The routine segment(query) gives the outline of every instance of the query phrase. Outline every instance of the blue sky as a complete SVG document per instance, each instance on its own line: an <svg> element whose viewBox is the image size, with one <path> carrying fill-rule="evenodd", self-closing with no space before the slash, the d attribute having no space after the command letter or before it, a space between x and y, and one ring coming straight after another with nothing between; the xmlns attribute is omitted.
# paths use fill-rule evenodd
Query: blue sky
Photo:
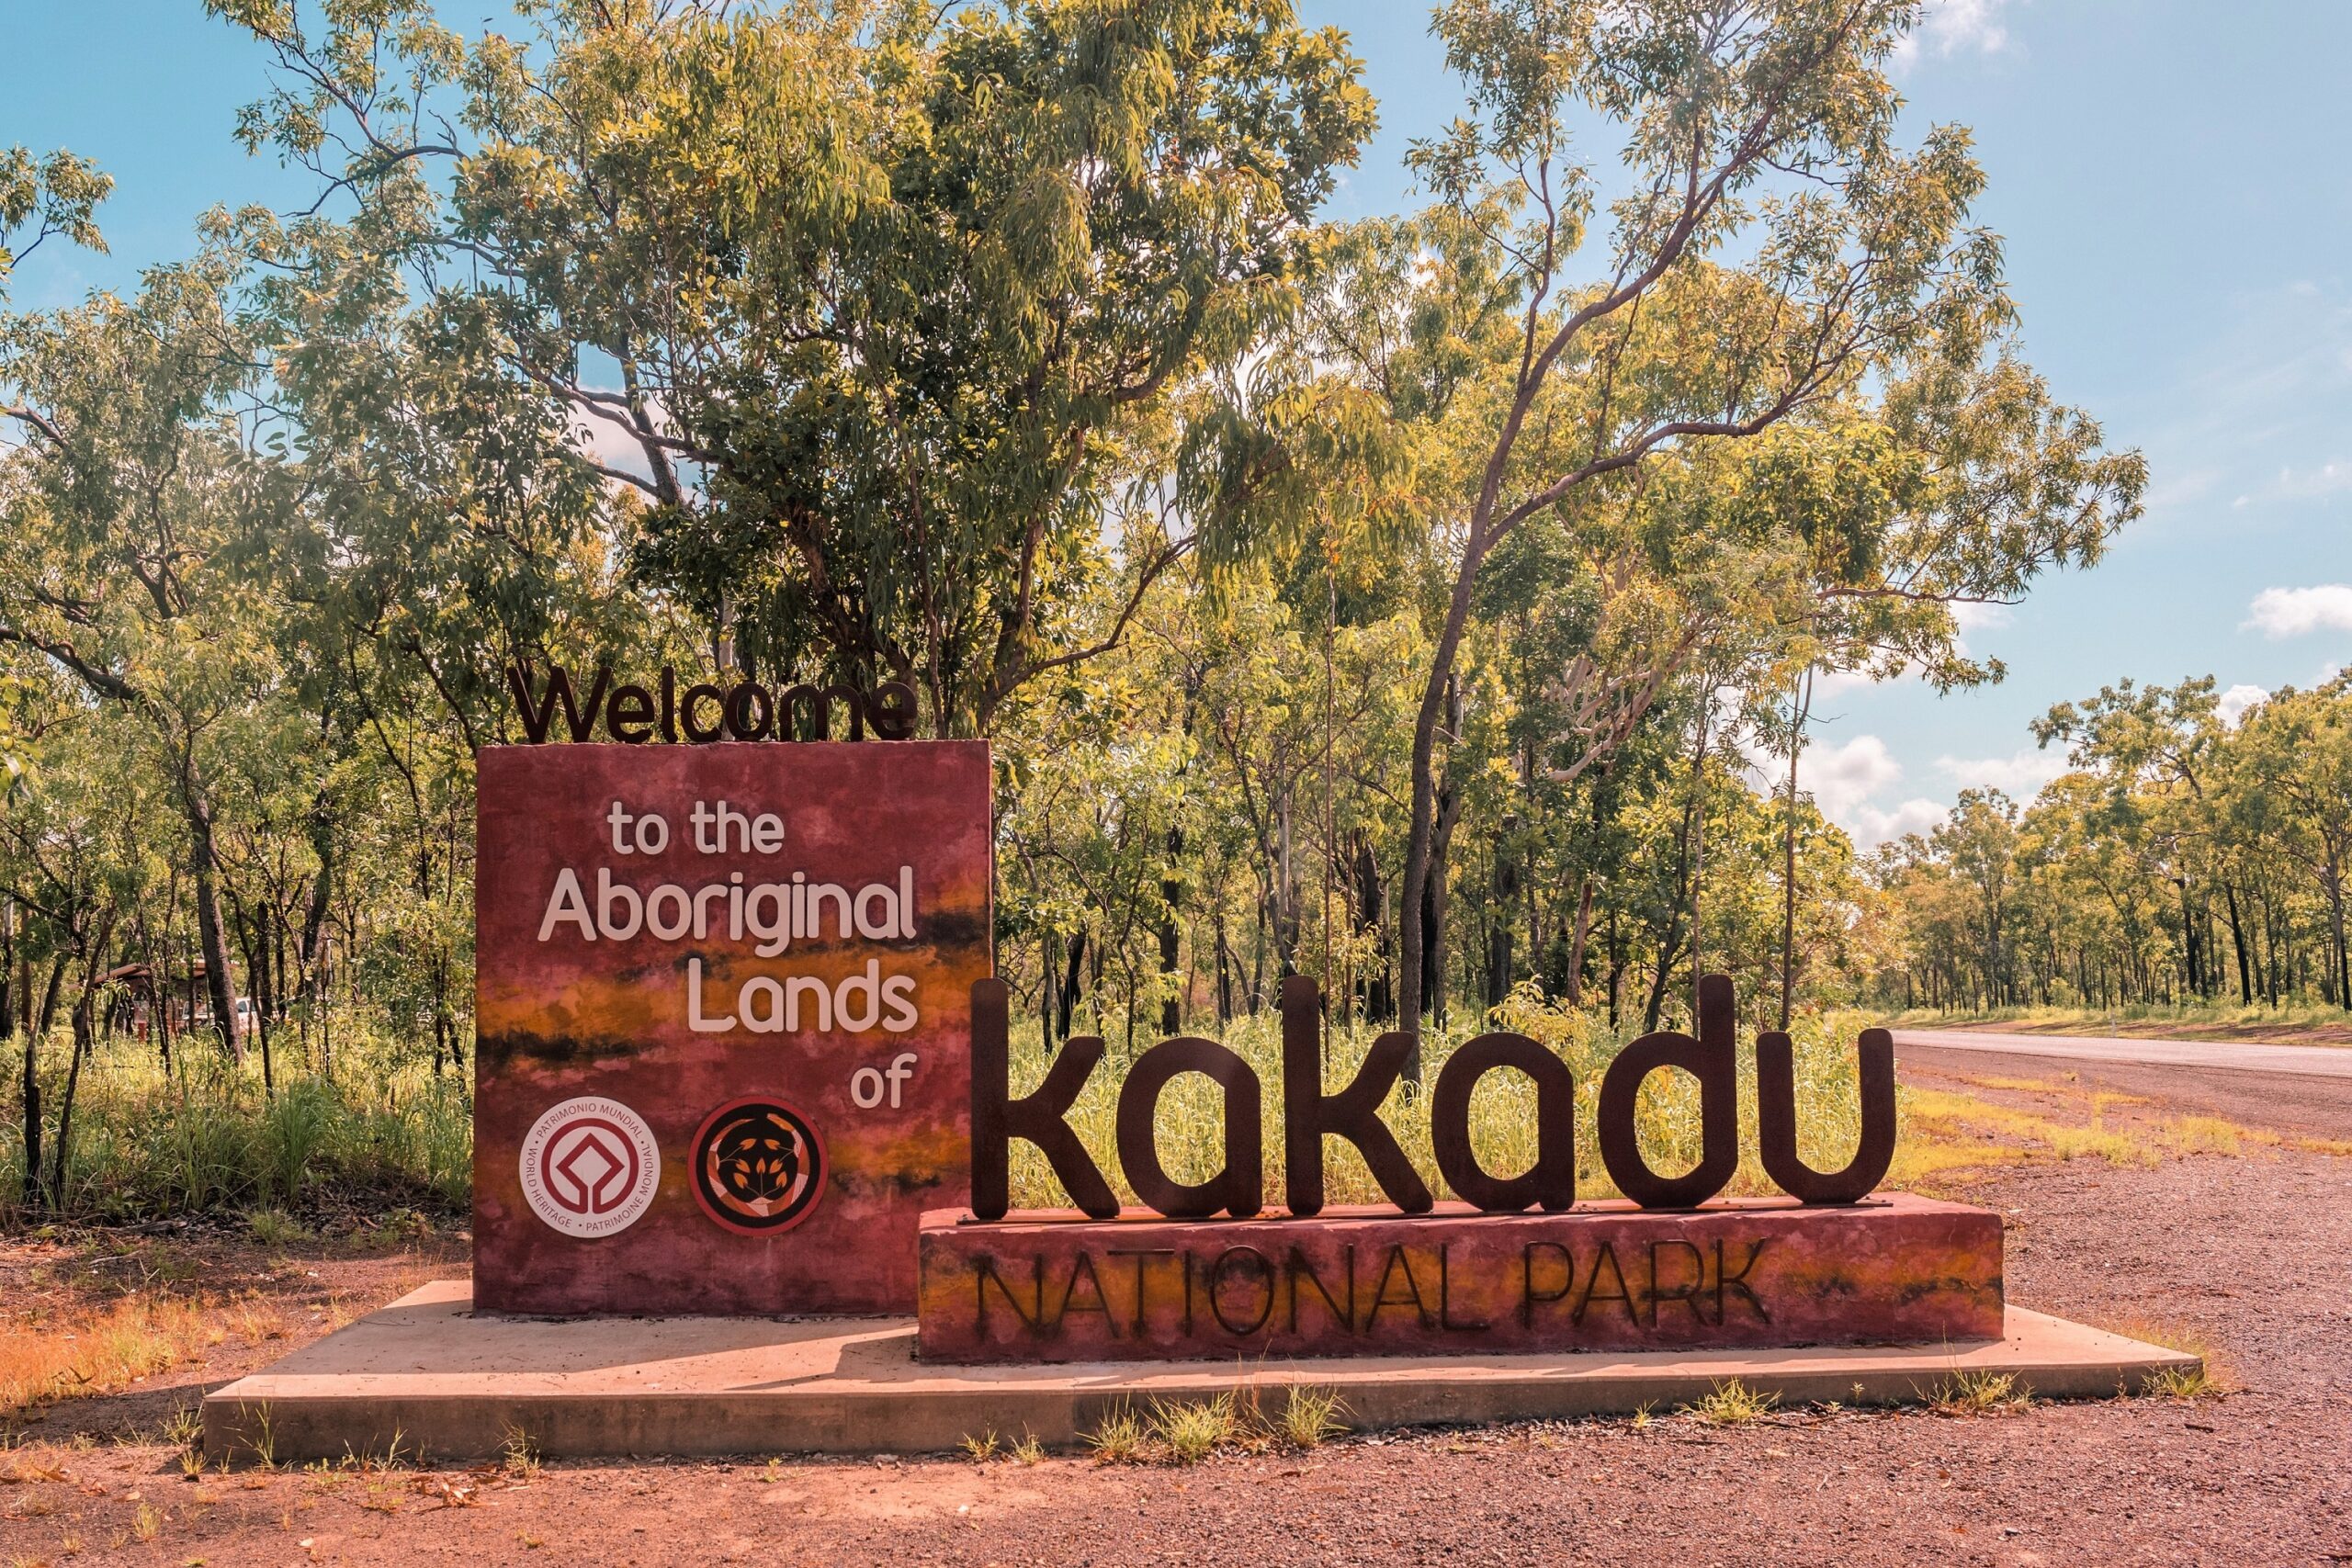
<svg viewBox="0 0 2352 1568"><path fill-rule="evenodd" d="M2027 796L2061 761L2032 748L2029 718L2123 676L2165 682L2209 672L2243 699L2283 683L2310 684L2352 655L2352 102L2339 77L2352 49L2352 6L2327 0L2222 7L2199 0L1939 0L1899 70L1916 131L1940 120L1972 125L1991 182L1977 215L2004 237L2028 355L2062 396L2100 418L2112 443L2143 448L2153 470L2147 513L2093 572L2049 579L2024 605L1970 626L1968 645L2008 664L2002 686L1941 698L1909 681L1836 691L1805 774L1826 808L1864 840L1928 823L1963 785L1993 784ZM17 308L62 305L94 287L129 287L142 265L187 252L197 215L215 201L287 201L304 188L268 161L248 159L230 138L234 109L262 90L262 56L189 0L97 0L67 7L0 1L0 145L67 146L97 159L119 182L101 218L114 254L92 257L51 244L22 265L12 289ZM1306 0L1306 17L1349 29L1382 109L1383 130L1334 205L1341 217L1413 206L1402 152L1455 112L1459 96L1425 30L1425 6Z"/></svg>

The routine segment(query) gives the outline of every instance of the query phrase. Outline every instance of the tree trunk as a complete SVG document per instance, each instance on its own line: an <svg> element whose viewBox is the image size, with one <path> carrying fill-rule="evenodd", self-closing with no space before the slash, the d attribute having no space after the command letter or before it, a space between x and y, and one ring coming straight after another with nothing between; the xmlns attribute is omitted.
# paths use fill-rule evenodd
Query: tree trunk
<svg viewBox="0 0 2352 1568"><path fill-rule="evenodd" d="M1248 1009L1254 1018L1261 1010L1264 961L1267 938L1267 897L1262 896L1255 901L1252 964L1248 990Z"/></svg>
<svg viewBox="0 0 2352 1568"><path fill-rule="evenodd" d="M1450 785L1439 793L1423 891L1424 941L1419 976L1421 1005L1441 1031L1448 1025L1449 999L1446 980L1446 934L1450 891L1448 873L1451 838L1459 818L1462 796ZM1399 1009L1403 1021L1414 1025L1404 1070L1405 1080L1418 1086L1422 1080L1423 1066L1417 1019Z"/></svg>
<svg viewBox="0 0 2352 1568"><path fill-rule="evenodd" d="M49 1183L50 1206L53 1212L63 1212L71 1133L81 1069L93 1043L91 1011L97 980L117 916L111 908L102 915L94 939L85 947L81 984L72 1015L74 1047L58 1111L56 1133L51 1156L51 1172Z"/></svg>
<svg viewBox="0 0 2352 1568"><path fill-rule="evenodd" d="M41 992L41 998L31 1032L36 1040L46 1039L53 1025L55 1010L67 964L66 955L59 954L52 958L48 977Z"/></svg>
<svg viewBox="0 0 2352 1568"><path fill-rule="evenodd" d="M315 1004L325 1000L325 969L322 943L330 912L334 877L334 839L332 820L322 803L312 814L311 842L318 867L305 911L300 943L300 956L303 966L304 990Z"/></svg>
<svg viewBox="0 0 2352 1568"><path fill-rule="evenodd" d="M1572 1006L1581 1005L1583 995L1583 972L1591 923L1590 919L1595 891L1593 879L1587 874L1581 880L1581 887L1568 954L1564 985L1565 998Z"/></svg>
<svg viewBox="0 0 2352 1568"><path fill-rule="evenodd" d="M257 933L249 912L241 910L237 924L240 949L243 952L252 996L252 1026L260 1047L265 1096L274 1096L274 1065L266 1007L269 986L266 959L266 933Z"/></svg>
<svg viewBox="0 0 2352 1568"><path fill-rule="evenodd" d="M1498 846L1491 873L1491 890L1497 912L1488 942L1487 1007L1498 1007L1508 995L1514 977L1512 909L1520 893L1518 868Z"/></svg>
<svg viewBox="0 0 2352 1568"><path fill-rule="evenodd" d="M1621 930L1618 907L1614 898L1609 911L1607 946L1609 956L1609 970L1606 982L1609 1025L1612 1031L1619 1026L1622 1010L1623 984L1626 961L1626 954Z"/></svg>
<svg viewBox="0 0 2352 1568"><path fill-rule="evenodd" d="M1081 965L1087 942L1085 931L1082 927L1073 937L1069 953L1066 977L1062 983L1057 1001L1057 1033L1063 1039L1069 1038L1072 1013L1080 994Z"/></svg>
<svg viewBox="0 0 2352 1568"><path fill-rule="evenodd" d="M1372 937L1374 953L1363 984L1363 1013L1367 1022L1383 1023L1394 1017L1394 999L1391 993L1392 976L1386 948L1386 926L1385 890L1380 879L1369 833L1357 830L1355 863L1359 931Z"/></svg>
<svg viewBox="0 0 2352 1568"><path fill-rule="evenodd" d="M1170 827L1166 839L1168 863L1159 885L1164 905L1158 932L1159 971L1164 983L1172 985L1177 973L1180 950L1179 908L1183 886L1178 869L1183 847L1183 834L1181 827ZM1163 1000L1159 1026L1164 1036L1177 1035L1182 1026L1182 998L1172 994Z"/></svg>
<svg viewBox="0 0 2352 1568"><path fill-rule="evenodd" d="M1676 897L1669 908L1666 930L1658 935L1656 971L1645 1013L1645 1032L1654 1032L1660 1029L1663 1003L1681 942L1680 922L1685 910L1696 910L1697 895L1690 884L1692 873L1692 834L1699 804L1695 790L1686 803L1683 818L1678 835Z"/></svg>
<svg viewBox="0 0 2352 1568"><path fill-rule="evenodd" d="M1682 942L1682 908L1679 905L1669 913L1667 930L1660 938L1657 962L1645 1011L1645 1032L1656 1032L1661 1028L1664 1002L1669 988Z"/></svg>
<svg viewBox="0 0 2352 1568"><path fill-rule="evenodd" d="M1701 705L1692 775L1692 809L1688 896L1690 919L1690 956L1694 987L1703 962L1702 897L1705 841L1705 761L1712 713L1713 683L1711 675L1702 682Z"/></svg>
<svg viewBox="0 0 2352 1568"><path fill-rule="evenodd" d="M1279 977L1285 978L1296 974L1296 950L1299 935L1298 896L1295 881L1291 824L1291 793L1286 785L1277 805L1277 856L1275 863L1275 888L1274 928Z"/></svg>
<svg viewBox="0 0 2352 1568"><path fill-rule="evenodd" d="M1230 948L1224 910L1220 900L1214 920L1216 1003L1220 1025L1229 1024L1233 1018L1232 979L1238 965Z"/></svg>
<svg viewBox="0 0 2352 1568"><path fill-rule="evenodd" d="M2342 866L2331 859L2326 878L2330 901L2332 935L2334 940L2335 974L2335 982L2336 1005L2345 1010L2352 1011L2352 956L2346 953L2346 929L2344 904Z"/></svg>
<svg viewBox="0 0 2352 1568"><path fill-rule="evenodd" d="M1058 973L1058 940L1051 931L1045 931L1040 933L1040 978L1039 999L1041 1035L1044 1052L1050 1059L1055 1048L1055 1016Z"/></svg>
<svg viewBox="0 0 2352 1568"><path fill-rule="evenodd" d="M37 1037L28 1030L22 1032L22 1066L21 1069L23 1162L21 1185L23 1203L29 1209L40 1208L41 1189L40 1175L42 1155L40 1095L38 1078Z"/></svg>
<svg viewBox="0 0 2352 1568"><path fill-rule="evenodd" d="M1434 751L1441 717L1452 718L1448 735L1459 734L1459 699L1453 667L1471 604L1470 587L1476 572L1476 559L1465 558L1453 594L1416 719L1411 763L1413 795L1400 897L1399 1011L1401 1028L1418 1037L1420 1018L1426 1008L1426 924L1435 905L1429 896L1437 810ZM1407 1073L1410 1081L1419 1081L1420 1057L1417 1043L1408 1055Z"/></svg>
<svg viewBox="0 0 2352 1568"><path fill-rule="evenodd" d="M214 1025L225 1055L239 1066L244 1063L244 1049L235 1029L233 979L227 951L218 885L218 863L211 811L204 792L194 779L191 762L182 759L182 800L191 836L191 863L199 941L207 971L207 988L214 1017Z"/></svg>
<svg viewBox="0 0 2352 1568"><path fill-rule="evenodd" d="M1794 931L1796 902L1796 853L1798 775L1804 725L1807 719L1812 691L1812 673L1809 667L1803 677L1802 692L1795 705L1792 718L1784 833L1784 899L1779 1029L1785 1032L1789 1028L1792 1005L1794 962Z"/></svg>

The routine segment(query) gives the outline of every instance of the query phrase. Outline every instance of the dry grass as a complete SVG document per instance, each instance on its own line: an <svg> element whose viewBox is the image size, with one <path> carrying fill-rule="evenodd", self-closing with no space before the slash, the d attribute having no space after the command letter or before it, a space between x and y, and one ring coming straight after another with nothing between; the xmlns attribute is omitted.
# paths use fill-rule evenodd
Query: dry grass
<svg viewBox="0 0 2352 1568"><path fill-rule="evenodd" d="M503 1472L515 1483L527 1484L537 1480L541 1472L541 1461L537 1442L528 1432L518 1425L506 1427L502 1444Z"/></svg>
<svg viewBox="0 0 2352 1568"><path fill-rule="evenodd" d="M141 1294L124 1298L102 1312L45 1321L20 1322L0 1330L0 1417L16 1415L41 1403L63 1397L118 1393L148 1377L204 1356L206 1352L234 1338L252 1343L282 1337L290 1326L283 1310L265 1299L252 1296L225 1299Z"/></svg>
<svg viewBox="0 0 2352 1568"><path fill-rule="evenodd" d="M1086 1435L1084 1443L1101 1463L1139 1463L1148 1455L1149 1435L1145 1423L1132 1407L1123 1404L1106 1414L1093 1431Z"/></svg>
<svg viewBox="0 0 2352 1568"><path fill-rule="evenodd" d="M310 1075L282 1056L275 1093L266 1092L256 1067L233 1068L187 1052L171 1073L140 1043L121 1037L98 1046L80 1081L61 1206L66 1216L108 1220L211 1211L247 1213L256 1236L270 1247L298 1238L300 1225L288 1216L322 1192L369 1197L381 1207L407 1204L455 1213L469 1202L471 1160L470 1098L464 1075L435 1075L410 1041L379 1035L338 1020L340 1069L333 1079ZM21 1220L22 1143L0 1139L0 1222ZM60 1030L37 1053L40 1075L53 1085L63 1074L73 1042ZM0 1121L13 1124L23 1109L14 1074L0 1078Z"/></svg>
<svg viewBox="0 0 2352 1568"><path fill-rule="evenodd" d="M2199 1357L2199 1366L2192 1370L2163 1369L2147 1379L2137 1392L2180 1399L2229 1393L2240 1387L2226 1359L2198 1328L2174 1320L2126 1317L2098 1322L2098 1326L2142 1342Z"/></svg>
<svg viewBox="0 0 2352 1568"><path fill-rule="evenodd" d="M1726 1426L1746 1424L1767 1416L1779 1404L1779 1395L1750 1390L1736 1378L1714 1386L1709 1393L1682 1408L1682 1413L1709 1425Z"/></svg>
<svg viewBox="0 0 2352 1568"><path fill-rule="evenodd" d="M1928 1393L1928 1404L1937 1414L1954 1416L1991 1415L2023 1409L2031 1404L2031 1392L2019 1384L2014 1375L1985 1371L1960 1371L1950 1375Z"/></svg>
<svg viewBox="0 0 2352 1568"><path fill-rule="evenodd" d="M2067 1082L2061 1082L1993 1075L1966 1077L1962 1080L1976 1087L2019 1092L2063 1094L2071 1092L2075 1087L2073 1082L2074 1075L2069 1074Z"/></svg>
<svg viewBox="0 0 2352 1568"><path fill-rule="evenodd" d="M2222 1391L2202 1363L2193 1367L2165 1367L2154 1371L2143 1379L2137 1393L2144 1397L2159 1397L2186 1401L2219 1394Z"/></svg>
<svg viewBox="0 0 2352 1568"><path fill-rule="evenodd" d="M2341 1140L2304 1137L2293 1137L2286 1140L2286 1146L2301 1151L2318 1153L2336 1157L2352 1157L2352 1140Z"/></svg>
<svg viewBox="0 0 2352 1568"><path fill-rule="evenodd" d="M1308 1385L1289 1385L1282 1409L1269 1418L1252 1395L1246 1404L1230 1391L1204 1401L1154 1400L1143 1412L1123 1403L1108 1410L1082 1441L1100 1463L1162 1462L1189 1467L1224 1450L1261 1454L1280 1441L1300 1450L1310 1450L1347 1429L1338 1418L1346 1409L1335 1391Z"/></svg>
<svg viewBox="0 0 2352 1568"><path fill-rule="evenodd" d="M1147 1428L1172 1462L1182 1466L1196 1463L1241 1435L1241 1424L1232 1393L1225 1393L1206 1401L1154 1401L1147 1417Z"/></svg>
<svg viewBox="0 0 2352 1568"><path fill-rule="evenodd" d="M1293 1383L1288 1389L1284 1404L1275 1425L1280 1436L1300 1450L1313 1450L1329 1438L1345 1432L1348 1428L1337 1418L1347 1411L1343 1399L1332 1389Z"/></svg>
<svg viewBox="0 0 2352 1568"><path fill-rule="evenodd" d="M2100 1159L2116 1166L2150 1168L2166 1157L2243 1156L2254 1152L2287 1149L2340 1156L2352 1156L2352 1142L2291 1136L2206 1114L2129 1117L2123 1125L2110 1125L2110 1113L2149 1104L2144 1097L2084 1089L2073 1084L1987 1076L1962 1079L1973 1087L1999 1091L2054 1095L2080 1109L2083 1123L2057 1120L2070 1106L2047 1112L1952 1091L1906 1088L1901 1092L1905 1112L1902 1136L1886 1186L1913 1186L1946 1171L2040 1159Z"/></svg>

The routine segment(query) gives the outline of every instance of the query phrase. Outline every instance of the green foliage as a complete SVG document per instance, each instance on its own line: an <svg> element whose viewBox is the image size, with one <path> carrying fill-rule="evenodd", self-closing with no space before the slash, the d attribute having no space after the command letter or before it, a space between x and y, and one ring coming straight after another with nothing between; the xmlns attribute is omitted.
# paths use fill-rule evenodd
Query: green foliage
<svg viewBox="0 0 2352 1568"><path fill-rule="evenodd" d="M2343 869L2332 709L2279 695L2196 808L2155 806L2147 723L2103 709L2091 782L2016 822L1994 801L1874 879L1802 789L1808 672L1917 671L1943 687L1997 677L1958 647L1955 605L2018 599L2045 570L2090 564L2137 510L2144 474L2025 363L1966 131L1939 126L1906 143L1885 65L1916 7L1784 0L1741 7L1453 0L1433 20L1465 113L1411 156L1430 209L1336 225L1324 208L1374 124L1344 34L1301 28L1282 2L526 6L514 28L462 35L422 1L207 0L267 62L239 139L315 176L315 205L208 215L187 256L62 311L0 313L0 1009L41 1101L9 1156L8 1201L79 1213L288 1208L338 1186L451 1202L462 1195L472 985L473 755L516 736L503 682L514 662L910 682L933 734L988 735L998 755L998 964L1032 1024L1023 1071L1075 1029L1134 1051L1175 1030L1222 1035L1272 1075L1272 1001L1286 973L1323 979L1340 1065L1401 1019L1435 1066L1484 1019L1527 1030L1568 1056L1587 1094L1618 1042L1683 1019L1698 968L1732 972L1755 1025L1793 1013L1810 1136L1850 1137L1852 1002L1932 972L1935 996L2017 991L2016 900L2066 890L2060 942L2120 943L2154 975L2165 874L2196 845L2189 908L2219 886L2274 926L2290 989L2310 965L2315 881ZM0 269L51 236L92 246L106 178L73 155L0 154ZM1476 1114L1498 1165L1524 1159L1513 1085L1493 1083ZM1691 1109L1664 1085L1642 1114L1663 1159L1690 1143ZM1598 115L1623 163L1584 164L1567 130ZM1207 1114L1170 1095L1181 1167ZM1107 1100L1080 1112L1107 1148Z"/></svg>
<svg viewBox="0 0 2352 1568"><path fill-rule="evenodd" d="M110 192L113 180L86 160L62 150L37 157L21 145L0 151L0 300L5 300L14 266L50 238L62 235L69 243L102 253L107 247L95 220L95 210Z"/></svg>
<svg viewBox="0 0 2352 1568"><path fill-rule="evenodd" d="M346 1043L334 1077L290 1073L271 1095L264 1092L256 1076L202 1058L166 1073L133 1042L105 1046L84 1069L58 1209L106 1220L134 1220L212 1212L251 1212L254 1234L297 1224L294 1215L344 1205L385 1211L405 1204L447 1214L469 1203L471 1171L470 1102L463 1084L429 1069L401 1041L372 1040ZM0 1215L23 1216L22 1147L13 1140L0 1147ZM41 1055L40 1078L48 1099L58 1094L70 1045L61 1037ZM14 1125L22 1116L20 1089L12 1080L0 1093L0 1112Z"/></svg>
<svg viewBox="0 0 2352 1568"><path fill-rule="evenodd" d="M2166 687L2123 682L2083 704L2058 704L2034 728L2043 745L2066 743L2072 767L2022 809L1997 792L1964 792L1948 822L1881 855L1875 871L1903 924L1878 988L1889 1001L1949 1009L2091 1008L2131 1014L2263 1004L2282 1017L2301 1000L2352 1008L2352 968L2346 962L2344 875L2352 866L2352 682L2341 676L2309 692L2285 687L2225 725L2210 676Z"/></svg>

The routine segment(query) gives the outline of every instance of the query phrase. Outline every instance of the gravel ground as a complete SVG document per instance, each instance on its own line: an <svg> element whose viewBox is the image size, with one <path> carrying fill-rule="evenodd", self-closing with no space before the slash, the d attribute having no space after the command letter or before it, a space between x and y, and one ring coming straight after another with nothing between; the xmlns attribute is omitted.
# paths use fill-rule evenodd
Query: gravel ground
<svg viewBox="0 0 2352 1568"><path fill-rule="evenodd" d="M2352 1139L2352 1077L2211 1067L2150 1066L2010 1053L1995 1054L1913 1044L1897 1047L1903 1082L1935 1083L1946 1078L1974 1079L1991 1076L2064 1082L2071 1076L2081 1087L2145 1096L2177 1112L2214 1114L2243 1124L2296 1136L2336 1140Z"/></svg>
<svg viewBox="0 0 2352 1568"><path fill-rule="evenodd" d="M1194 1468L1105 1466L1061 1456L1030 1466L956 1461L550 1465L535 1476L244 1473L183 1482L173 1452L157 1445L62 1447L59 1437L120 1427L103 1398L57 1407L13 1467L31 1479L0 1486L0 1562L791 1563L2282 1563L2352 1562L2352 1159L2293 1147L2118 1167L2092 1161L2025 1165L1942 1192L1998 1207L2008 1218L2010 1293L2020 1304L2210 1348L2236 1391L2216 1397L2045 1404L1985 1416L1808 1410L1718 1428L1684 1417L1353 1437L1312 1450L1214 1459ZM2323 1114L2301 1134L2344 1138L2352 1129ZM2160 1099L2124 1116L2209 1108ZM1914 1061L1905 1076L1931 1082L1937 1066Z"/></svg>

